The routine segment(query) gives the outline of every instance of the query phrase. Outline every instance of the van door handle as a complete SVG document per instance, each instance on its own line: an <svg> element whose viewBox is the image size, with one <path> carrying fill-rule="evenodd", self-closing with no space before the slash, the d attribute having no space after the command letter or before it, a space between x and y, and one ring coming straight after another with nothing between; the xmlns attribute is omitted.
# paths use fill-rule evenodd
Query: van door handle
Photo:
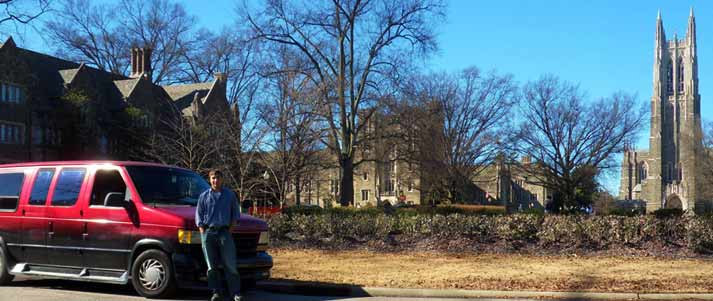
<svg viewBox="0 0 713 301"><path fill-rule="evenodd" d="M25 210L24 207L21 212L24 217L26 212Z"/></svg>
<svg viewBox="0 0 713 301"><path fill-rule="evenodd" d="M88 236L88 224L86 221L83 226L83 230L82 237L83 240L86 240Z"/></svg>
<svg viewBox="0 0 713 301"><path fill-rule="evenodd" d="M50 239L51 239L54 234L54 231L53 222L50 221L48 225L49 227L48 235Z"/></svg>

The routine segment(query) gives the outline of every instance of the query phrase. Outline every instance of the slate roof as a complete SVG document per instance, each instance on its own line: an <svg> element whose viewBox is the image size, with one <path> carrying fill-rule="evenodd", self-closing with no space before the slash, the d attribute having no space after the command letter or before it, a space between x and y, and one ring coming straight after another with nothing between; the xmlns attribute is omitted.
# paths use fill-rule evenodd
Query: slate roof
<svg viewBox="0 0 713 301"><path fill-rule="evenodd" d="M46 99L55 99L63 96L66 84L70 84L78 76L86 76L92 80L96 91L105 97L101 98L108 100L111 107L120 107L124 105L124 99L130 96L137 86L140 78L129 78L125 76L101 70L82 64L62 59L15 46L19 56L25 60L38 81L37 91ZM204 98L210 91L216 82L165 86L151 85L153 97L170 97L181 111L190 107L194 97ZM0 47L14 44L9 37L4 43L0 43Z"/></svg>
<svg viewBox="0 0 713 301"><path fill-rule="evenodd" d="M192 94L198 91L209 91L214 83L208 82L204 83L190 84L181 85L161 86L175 102L176 101Z"/></svg>
<svg viewBox="0 0 713 301"><path fill-rule="evenodd" d="M24 57L30 68L37 77L39 81L39 89L46 97L55 98L62 96L64 91L64 85L65 81L63 76L57 71L67 69L75 69L79 67L79 64L36 52L21 48L17 48L20 56Z"/></svg>

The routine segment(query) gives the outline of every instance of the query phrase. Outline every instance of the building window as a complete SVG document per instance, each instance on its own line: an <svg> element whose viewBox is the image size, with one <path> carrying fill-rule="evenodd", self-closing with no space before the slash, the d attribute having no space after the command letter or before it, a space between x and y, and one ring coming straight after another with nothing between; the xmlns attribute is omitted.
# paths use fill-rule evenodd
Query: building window
<svg viewBox="0 0 713 301"><path fill-rule="evenodd" d="M673 66L671 62L667 64L666 83L666 94L669 95L673 94Z"/></svg>
<svg viewBox="0 0 713 301"><path fill-rule="evenodd" d="M364 181L368 181L368 174L369 176L368 172L364 172L363 175L363 179Z"/></svg>
<svg viewBox="0 0 713 301"><path fill-rule="evenodd" d="M0 144L20 144L24 143L24 125L18 124L0 123Z"/></svg>
<svg viewBox="0 0 713 301"><path fill-rule="evenodd" d="M369 199L369 190L364 190L360 191L362 192L362 201L368 201Z"/></svg>
<svg viewBox="0 0 713 301"><path fill-rule="evenodd" d="M0 102L7 103L12 103L19 104L24 102L24 94L23 89L19 86L10 84L2 83L0 86Z"/></svg>
<svg viewBox="0 0 713 301"><path fill-rule="evenodd" d="M33 145L37 145L42 143L42 130L40 127L34 126L32 128L32 143Z"/></svg>
<svg viewBox="0 0 713 301"><path fill-rule="evenodd" d="M409 192L413 192L413 188L414 184L413 185L413 180L409 179L407 183L407 188Z"/></svg>
<svg viewBox="0 0 713 301"><path fill-rule="evenodd" d="M339 191L339 184L338 180L333 179L331 180L330 181L330 192L333 194L337 194Z"/></svg>
<svg viewBox="0 0 713 301"><path fill-rule="evenodd" d="M679 56L677 65L678 65L677 79L678 81L678 90L677 88L678 93L683 93L684 89L684 66L683 61L681 56L680 58Z"/></svg>
<svg viewBox="0 0 713 301"><path fill-rule="evenodd" d="M639 176L640 181L642 181L646 179L648 175L648 167L646 163L644 162L640 163Z"/></svg>
<svg viewBox="0 0 713 301"><path fill-rule="evenodd" d="M388 177L386 178L385 179L384 188L384 192L388 195L393 194L394 190L394 182L392 178Z"/></svg>

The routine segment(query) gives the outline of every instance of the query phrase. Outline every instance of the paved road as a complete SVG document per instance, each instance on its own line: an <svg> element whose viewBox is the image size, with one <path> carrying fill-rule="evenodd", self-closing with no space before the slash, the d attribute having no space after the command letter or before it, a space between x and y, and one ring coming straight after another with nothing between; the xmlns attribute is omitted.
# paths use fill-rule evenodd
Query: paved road
<svg viewBox="0 0 713 301"><path fill-rule="evenodd" d="M144 301L149 300L137 295L131 286L112 285L49 279L16 279L10 286L0 287L0 301L54 301L61 300L84 301ZM277 294L261 291L249 291L245 296L247 301L276 301L280 300L289 301L321 301L334 300L367 301L417 301L421 300L436 301L461 301L465 299L433 299L411 298L358 298L307 296L287 295ZM209 293L205 291L179 291L180 298L172 300L209 300ZM492 300L502 301L506 299L477 299L481 301ZM517 299L521 301L526 299Z"/></svg>

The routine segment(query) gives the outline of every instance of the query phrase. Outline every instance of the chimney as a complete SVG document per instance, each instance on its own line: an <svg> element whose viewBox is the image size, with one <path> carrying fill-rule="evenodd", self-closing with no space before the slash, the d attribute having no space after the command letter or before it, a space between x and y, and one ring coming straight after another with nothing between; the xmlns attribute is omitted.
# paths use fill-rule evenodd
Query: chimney
<svg viewBox="0 0 713 301"><path fill-rule="evenodd" d="M132 70L130 78L137 78L142 76L151 79L152 72L151 65L151 60L152 48L137 48L135 47L131 49L131 68Z"/></svg>
<svg viewBox="0 0 713 301"><path fill-rule="evenodd" d="M223 82L227 81L227 75L225 73L221 72L218 72L214 73L215 80Z"/></svg>

